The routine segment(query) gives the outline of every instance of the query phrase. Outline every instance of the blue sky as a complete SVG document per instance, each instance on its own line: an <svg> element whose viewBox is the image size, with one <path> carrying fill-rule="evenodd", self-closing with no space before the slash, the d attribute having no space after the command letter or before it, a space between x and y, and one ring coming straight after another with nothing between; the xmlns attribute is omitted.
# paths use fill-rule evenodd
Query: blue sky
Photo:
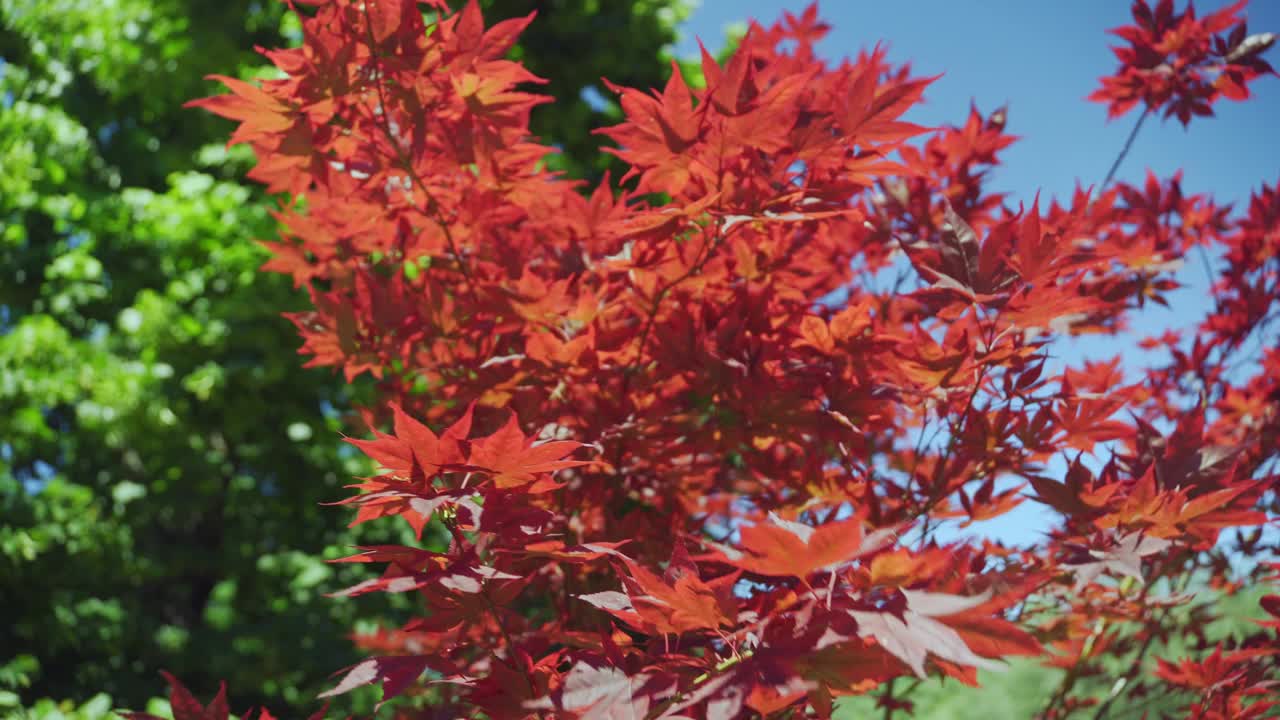
<svg viewBox="0 0 1280 720"><path fill-rule="evenodd" d="M985 112L1006 103L1010 106L1009 130L1024 139L1004 153L1005 165L996 173L994 189L1012 192L1014 199L1031 199L1037 191L1062 196L1070 192L1078 179L1086 184L1100 181L1136 119L1136 113L1108 124L1104 105L1083 100L1117 64L1107 46L1120 41L1104 31L1131 22L1128 3L1121 0L1075 0L1068 2L913 0L897 3L862 0L820 2L820 14L833 28L818 48L825 57L836 59L883 41L893 61L911 61L919 75L944 74L927 91L926 104L913 111L912 120L927 125L964 121L971 99ZM1195 119L1186 132L1177 121L1147 123L1120 173L1120 179L1141 180L1147 166L1162 176L1184 167L1187 191L1214 191L1221 199L1244 198L1263 181L1275 182L1280 171L1280 79L1264 78L1255 83L1256 96L1247 103L1219 102L1215 119ZM696 36L712 49L722 46L726 26L753 17L769 23L787 10L798 13L809 3L784 0L704 0L685 24L677 55L697 55ZM1250 32L1280 31L1280 1L1256 0L1248 10ZM1203 2L1196 5L1201 15L1228 3Z"/></svg>
<svg viewBox="0 0 1280 720"><path fill-rule="evenodd" d="M1022 139L1003 153L1004 163L993 175L991 189L1009 193L1012 202L1030 202L1036 193L1068 199L1076 184L1099 184L1137 119L1137 111L1108 123L1104 105L1083 100L1117 64L1108 47L1121 41L1105 31L1131 22L1129 3L1122 0L1075 0L1068 2L912 0L896 3L865 0L830 0L819 4L819 15L833 28L819 46L819 53L834 61L882 41L894 62L910 61L919 76L943 74L926 92L926 101L906 118L927 126L964 122L971 100L985 113L1005 103L1009 106L1008 130ZM1244 207L1251 191L1280 180L1280 78L1258 79L1249 102L1219 101L1214 118L1195 118L1186 130L1175 120L1148 119L1116 178L1140 184L1148 168L1163 178L1182 168L1184 192L1210 192L1219 202ZM1186 287L1172 295L1170 310L1151 305L1131 334L1114 339L1080 341L1056 349L1068 360L1122 356L1129 360L1141 357L1135 341L1165 328L1193 327L1208 308L1207 282L1199 263L1188 263L1178 275ZM698 37L711 49L722 47L727 27L753 17L767 25L787 10L799 14L809 3L798 0L704 0L685 23L676 55L696 57ZM974 528L1011 542L1032 542L1049 520L1036 503L1025 503L1019 510ZM1250 32L1280 32L1280 0L1256 0L1246 9ZM1218 0L1195 3L1200 16L1229 4ZM1273 50L1268 59L1280 66L1280 52ZM1130 373L1140 372L1140 363L1128 363Z"/></svg>

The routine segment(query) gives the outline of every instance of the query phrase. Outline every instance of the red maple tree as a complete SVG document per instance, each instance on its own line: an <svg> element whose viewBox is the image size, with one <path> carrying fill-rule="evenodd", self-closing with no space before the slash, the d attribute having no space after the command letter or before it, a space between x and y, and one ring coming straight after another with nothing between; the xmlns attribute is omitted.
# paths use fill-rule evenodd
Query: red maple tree
<svg viewBox="0 0 1280 720"><path fill-rule="evenodd" d="M831 64L813 48L827 30L814 9L750 31L723 66L703 51L701 82L691 85L677 68L660 92L616 87L625 121L604 131L631 171L592 189L545 170L550 149L527 131L538 79L505 55L530 17L486 27L474 1L455 12L441 0L300 0L304 45L266 53L284 77L256 85L221 77L232 93L191 103L240 122L231 142L250 143L259 160L250 176L287 195L267 270L291 274L315 308L293 316L311 364L373 375L385 404L365 410L375 439L352 441L385 469L352 487L356 523L395 516L446 543L362 548L344 561L385 565L383 574L341 593L416 593L423 612L406 625L357 638L377 655L350 669L329 695L380 682L385 696L427 695L436 717L716 718L829 716L838 696L876 692L887 717L910 706L892 680L941 674L969 683L1010 656L1036 656L1067 671L1041 717L1102 716L1124 694L1185 689L1190 718L1265 717L1276 705L1276 619L1229 647L1196 645L1193 658L1160 658L1156 673L1143 673L1155 640L1199 633L1170 619L1196 577L1227 593L1274 580L1272 564L1233 573L1230 560L1273 552L1280 423L1280 349L1262 343L1280 312L1280 194L1264 185L1243 214L1181 189L1179 176L1079 189L1071 199L1013 208L984 181L1009 143L1005 111L971 113L962 126L929 130L902 119L931 83L877 50ZM1246 33L1241 3L1204 17L1137 0L1117 71L1093 96L1117 115L1136 105L1187 121L1272 71L1260 57L1273 37ZM1055 339L1125 330L1148 302L1164 303L1180 260L1206 245L1222 252L1209 314L1193 331L1144 340L1168 360L1127 384L1118 361L1064 367L1048 358ZM1017 548L987 540L939 541L939 525L987 520L1028 501L1048 506L1060 520L1035 547ZM1131 669L1103 699L1078 692L1079 680L1103 673L1102 657L1132 658ZM1280 598L1262 602L1274 619Z"/></svg>

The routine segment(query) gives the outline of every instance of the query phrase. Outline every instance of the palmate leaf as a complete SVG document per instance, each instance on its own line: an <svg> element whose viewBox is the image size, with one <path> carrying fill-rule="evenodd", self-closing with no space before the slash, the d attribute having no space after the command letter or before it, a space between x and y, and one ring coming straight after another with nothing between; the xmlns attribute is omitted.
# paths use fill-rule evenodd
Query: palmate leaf
<svg viewBox="0 0 1280 720"><path fill-rule="evenodd" d="M166 671L160 671L170 687L169 705L173 715L172 720L229 720L231 713L228 704L226 682L220 683L218 692L208 705L202 705L176 677ZM120 710L115 713L128 720L167 720L154 715ZM252 709L240 716L246 720L274 720L274 716L264 707L255 715ZM328 703L307 718L309 720L323 720L326 716Z"/></svg>
<svg viewBox="0 0 1280 720"><path fill-rule="evenodd" d="M239 143L253 142L283 131L288 131L294 127L296 120L290 106L252 84L222 75L210 75L207 79L217 80L227 86L231 93L188 102L184 107L199 107L224 117L238 121L242 124L228 141L228 146Z"/></svg>
<svg viewBox="0 0 1280 720"><path fill-rule="evenodd" d="M717 631L735 624L738 606L733 596L733 587L738 578L737 572L705 582L700 578L698 568L688 556L682 545L677 545L666 574L660 577L628 558L622 558L627 570L624 582L627 592L607 591L581 595L579 599L607 612L616 618L642 631L657 634L672 633L679 634L692 631Z"/></svg>
<svg viewBox="0 0 1280 720"><path fill-rule="evenodd" d="M401 694L417 680L428 667L433 665L432 658L423 656L398 656L370 658L348 669L336 686L318 695L323 698L339 695L365 685L378 684L382 686L382 699L378 706Z"/></svg>
<svg viewBox="0 0 1280 720"><path fill-rule="evenodd" d="M888 612L849 611L850 615L858 622L858 636L873 639L888 652L904 662L919 677L927 677L924 664L928 655L965 666L1001 671L1005 665L974 653L957 630L934 618L961 615L988 602L991 595L966 597L937 593L903 590L907 607L900 615Z"/></svg>
<svg viewBox="0 0 1280 720"><path fill-rule="evenodd" d="M468 464L491 474L495 484L501 488L525 485L533 482L536 475L551 473L559 470L587 465L587 461L569 460L563 458L585 445L572 441L553 441L536 444L521 431L517 418L513 413L504 425L492 435L471 441ZM554 488L540 484L539 490L549 490Z"/></svg>
<svg viewBox="0 0 1280 720"><path fill-rule="evenodd" d="M805 578L816 572L829 569L885 547L897 534L892 530L883 530L864 535L864 521L857 518L829 523L817 528L771 515L768 522L743 527L740 531L741 539L736 549L720 548L727 554L729 563L748 572L761 575Z"/></svg>
<svg viewBox="0 0 1280 720"><path fill-rule="evenodd" d="M450 427L438 437L425 425L410 416L397 404L392 403L391 408L394 420L394 433L390 435L375 432L376 439L371 441L349 438L348 442L356 446L393 473L404 478L411 478L415 465L421 473L434 474L441 466L461 464L465 458L461 443L470 434L474 404Z"/></svg>
<svg viewBox="0 0 1280 720"><path fill-rule="evenodd" d="M673 678L647 674L629 675L617 668L580 662L569 669L560 690L554 695L526 703L525 707L530 710L557 710L580 720L642 720L649 716L651 708L672 695L675 690L675 682Z"/></svg>
<svg viewBox="0 0 1280 720"><path fill-rule="evenodd" d="M1139 582L1144 581L1141 558L1161 552L1172 545L1171 541L1162 538L1145 536L1141 531L1114 538L1113 546L1105 550L1090 550L1089 554L1096 560L1078 563L1066 563L1065 565L1075 570L1077 591L1095 580L1098 576L1105 572L1110 572L1116 575L1131 578Z"/></svg>

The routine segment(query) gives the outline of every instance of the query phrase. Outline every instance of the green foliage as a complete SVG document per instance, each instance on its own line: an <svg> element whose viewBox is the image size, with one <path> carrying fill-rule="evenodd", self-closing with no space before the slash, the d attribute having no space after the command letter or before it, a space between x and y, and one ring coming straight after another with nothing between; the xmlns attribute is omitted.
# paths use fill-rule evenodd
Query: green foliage
<svg viewBox="0 0 1280 720"><path fill-rule="evenodd" d="M105 693L101 693L78 705L71 701L56 702L49 699L41 699L25 710L22 716L23 720L115 720L119 716L112 712L113 707L111 697Z"/></svg>
<svg viewBox="0 0 1280 720"><path fill-rule="evenodd" d="M349 515L318 504L338 499L350 477L369 473L363 457L338 441L339 431L362 432L345 413L362 391L322 371L301 371L294 329L278 313L304 304L283 276L256 272L268 255L252 240L275 235L266 197L239 180L251 160L243 150L221 148L226 123L180 104L211 92L202 75L236 66L249 78L263 64L252 48L296 42L296 26L282 19L283 3L243 0L0 0L0 392L0 602L7 619L0 631L0 713L24 703L30 717L103 718L102 701L141 708L164 688L157 670L170 669L198 693L211 692L224 677L241 704L266 704L280 712L307 707L329 673L358 659L346 636L357 621L354 604L322 595L364 577L358 568L325 564L352 544L390 540L343 528ZM500 3L493 14L512 17L544 5L542 16L518 50L560 95L575 96L601 72L621 82L658 85L669 71L659 54L673 39L682 5L656 0ZM568 171L589 176L607 166L588 130L606 121L584 101L539 110L538 131L569 149Z"/></svg>

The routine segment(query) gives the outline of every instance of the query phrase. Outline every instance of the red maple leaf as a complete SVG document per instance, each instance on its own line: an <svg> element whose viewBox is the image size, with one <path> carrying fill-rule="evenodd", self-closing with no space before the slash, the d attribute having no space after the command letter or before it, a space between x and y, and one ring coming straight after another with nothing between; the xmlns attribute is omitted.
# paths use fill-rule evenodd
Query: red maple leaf
<svg viewBox="0 0 1280 720"><path fill-rule="evenodd" d="M471 441L467 464L492 475L493 482L500 488L519 486L534 483L529 489L530 493L554 490L554 484L546 480L535 484L536 475L544 475L564 469L588 465L588 461L568 460L563 458L585 445L574 441L552 441L537 443L526 437L520 427L514 412L502 427L492 435Z"/></svg>
<svg viewBox="0 0 1280 720"><path fill-rule="evenodd" d="M814 527L771 515L768 522L741 527L741 539L736 549L722 548L729 563L746 571L760 575L805 578L816 572L830 569L885 547L896 535L895 531L878 531L866 536L863 531L864 521L858 517Z"/></svg>

